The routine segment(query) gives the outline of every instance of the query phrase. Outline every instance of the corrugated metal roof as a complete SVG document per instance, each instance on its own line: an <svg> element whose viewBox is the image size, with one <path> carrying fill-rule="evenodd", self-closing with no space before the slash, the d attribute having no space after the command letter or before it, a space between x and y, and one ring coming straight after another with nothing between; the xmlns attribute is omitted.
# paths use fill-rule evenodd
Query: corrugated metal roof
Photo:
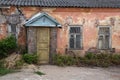
<svg viewBox="0 0 120 80"><path fill-rule="evenodd" d="M80 7L84 8L82 7L89 8L120 8L120 0L0 0L0 5L11 6L29 6L44 7L79 7L80 9Z"/></svg>

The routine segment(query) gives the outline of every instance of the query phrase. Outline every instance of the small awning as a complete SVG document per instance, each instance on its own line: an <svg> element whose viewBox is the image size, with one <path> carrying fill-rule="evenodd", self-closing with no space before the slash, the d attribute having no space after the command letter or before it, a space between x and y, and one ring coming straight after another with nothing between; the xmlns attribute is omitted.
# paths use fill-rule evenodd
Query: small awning
<svg viewBox="0 0 120 80"><path fill-rule="evenodd" d="M61 27L60 23L56 20L44 12L42 13L38 13L32 17L27 21L26 21L24 25L27 27Z"/></svg>

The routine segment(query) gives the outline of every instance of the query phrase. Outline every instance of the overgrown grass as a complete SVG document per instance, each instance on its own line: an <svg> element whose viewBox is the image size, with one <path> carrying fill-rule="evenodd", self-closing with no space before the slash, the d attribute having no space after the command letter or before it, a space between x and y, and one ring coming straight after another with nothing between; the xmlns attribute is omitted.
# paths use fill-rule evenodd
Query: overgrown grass
<svg viewBox="0 0 120 80"><path fill-rule="evenodd" d="M37 64L38 62L38 58L37 54L33 53L35 54L29 54L27 53L23 55L22 58L24 61L25 62L29 64Z"/></svg>
<svg viewBox="0 0 120 80"><path fill-rule="evenodd" d="M41 75L45 75L45 73L39 71L35 71L37 72L33 72L35 73L41 76Z"/></svg>
<svg viewBox="0 0 120 80"><path fill-rule="evenodd" d="M18 71L10 69L4 68L0 68L0 76L1 76L12 73L18 72Z"/></svg>
<svg viewBox="0 0 120 80"><path fill-rule="evenodd" d="M24 64L24 60L21 59L21 60L16 61L15 64L15 69L21 69L22 68Z"/></svg>
<svg viewBox="0 0 120 80"><path fill-rule="evenodd" d="M0 60L0 76L4 76L4 75L12 73L19 72L18 70L11 69L7 69L4 65L5 61L4 63L4 60Z"/></svg>
<svg viewBox="0 0 120 80"><path fill-rule="evenodd" d="M67 55L63 55L57 54L58 55L54 55L53 58L53 63L59 66L67 66L65 65L70 66L75 64L75 59L72 57Z"/></svg>
<svg viewBox="0 0 120 80"><path fill-rule="evenodd" d="M117 66L115 65L120 65L120 55L116 54L105 54L101 53L101 54L88 53L83 57L74 57L67 55L62 55L58 54L53 57L54 58L53 61L54 59L53 63L59 66L68 66L72 65L83 66L91 66L104 67L115 66L113 65Z"/></svg>

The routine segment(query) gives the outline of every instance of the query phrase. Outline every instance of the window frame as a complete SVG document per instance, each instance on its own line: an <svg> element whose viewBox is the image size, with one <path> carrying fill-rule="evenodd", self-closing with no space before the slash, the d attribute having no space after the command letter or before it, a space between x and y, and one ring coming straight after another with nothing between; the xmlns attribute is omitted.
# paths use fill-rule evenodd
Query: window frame
<svg viewBox="0 0 120 80"><path fill-rule="evenodd" d="M69 26L69 30L68 37L69 35L68 40L68 49L71 50L82 50L83 48L83 29L82 25L71 25ZM80 48L75 48L70 48L70 39L72 34L73 34L73 36L81 35L80 36ZM71 33L70 32L71 27L79 27L80 29L80 33ZM75 47L76 43L76 38L75 40L74 43L75 41L74 47Z"/></svg>
<svg viewBox="0 0 120 80"><path fill-rule="evenodd" d="M97 48L100 50L110 50L112 47L112 37L111 33L112 35L111 27L113 26L109 25L102 25L98 26L98 35L97 44ZM102 49L100 49L99 46L99 37L104 35L105 36L104 34L99 34L100 27L101 28L109 28L109 48L104 49L106 48Z"/></svg>
<svg viewBox="0 0 120 80"><path fill-rule="evenodd" d="M2 34L3 33L2 26L0 26L0 34Z"/></svg>
<svg viewBox="0 0 120 80"><path fill-rule="evenodd" d="M8 36L13 35L15 35L15 38L18 39L19 30L18 25L16 25L14 26L16 31L17 32L13 32L12 29L12 25L10 24L8 24Z"/></svg>

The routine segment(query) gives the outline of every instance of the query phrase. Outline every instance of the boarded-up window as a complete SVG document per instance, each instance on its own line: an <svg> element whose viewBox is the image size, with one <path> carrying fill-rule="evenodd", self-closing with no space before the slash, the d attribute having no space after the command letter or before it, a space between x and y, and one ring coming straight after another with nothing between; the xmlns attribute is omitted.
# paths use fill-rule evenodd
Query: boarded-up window
<svg viewBox="0 0 120 80"><path fill-rule="evenodd" d="M69 39L69 48L72 49L81 49L82 47L82 38L81 31L81 27L70 27L69 36L70 36Z"/></svg>
<svg viewBox="0 0 120 80"><path fill-rule="evenodd" d="M110 47L110 28L108 27L100 27L99 30L98 45L98 48L101 49L109 49Z"/></svg>

